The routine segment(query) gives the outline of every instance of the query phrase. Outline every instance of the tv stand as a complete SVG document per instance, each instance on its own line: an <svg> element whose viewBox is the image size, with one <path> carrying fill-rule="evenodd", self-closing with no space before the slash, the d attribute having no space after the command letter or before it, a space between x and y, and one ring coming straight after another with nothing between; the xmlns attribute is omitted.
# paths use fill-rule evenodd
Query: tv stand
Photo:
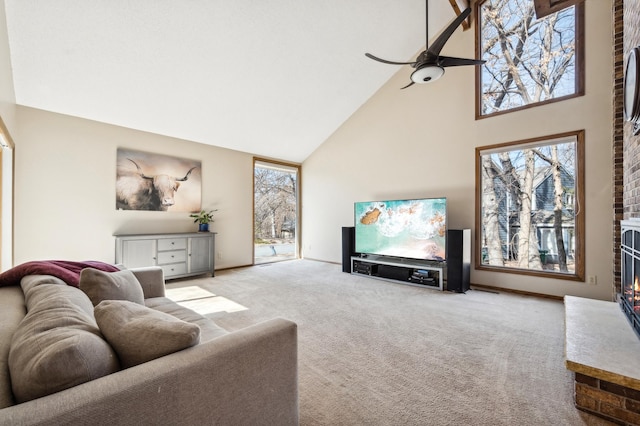
<svg viewBox="0 0 640 426"><path fill-rule="evenodd" d="M369 255L366 257L361 257L355 256L351 257L351 274L364 275L374 278L427 288L443 291L443 283L446 266L445 262L434 262L406 259L395 259Z"/></svg>

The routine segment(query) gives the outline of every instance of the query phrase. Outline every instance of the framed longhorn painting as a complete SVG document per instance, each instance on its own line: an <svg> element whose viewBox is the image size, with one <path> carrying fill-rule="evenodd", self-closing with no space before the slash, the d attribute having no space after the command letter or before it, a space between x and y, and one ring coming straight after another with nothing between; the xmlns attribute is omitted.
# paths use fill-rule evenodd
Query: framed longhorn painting
<svg viewBox="0 0 640 426"><path fill-rule="evenodd" d="M118 148L117 152L116 173L116 210L134 210L184 212L193 212L201 210L201 162L199 161L122 148Z"/></svg>

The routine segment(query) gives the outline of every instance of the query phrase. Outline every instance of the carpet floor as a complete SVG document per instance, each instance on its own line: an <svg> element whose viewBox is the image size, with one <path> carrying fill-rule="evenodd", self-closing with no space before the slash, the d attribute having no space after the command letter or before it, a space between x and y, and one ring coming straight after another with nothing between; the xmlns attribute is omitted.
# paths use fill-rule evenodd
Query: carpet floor
<svg viewBox="0 0 640 426"><path fill-rule="evenodd" d="M606 421L577 410L573 402L573 376L564 366L564 308L562 302L529 296L473 290L463 294L445 292L394 283L343 273L339 265L307 260L296 260L216 272L216 277L174 281L167 285L169 297L213 319L230 332L275 317L286 318L298 323L300 424L304 426L327 425L610 425Z"/></svg>

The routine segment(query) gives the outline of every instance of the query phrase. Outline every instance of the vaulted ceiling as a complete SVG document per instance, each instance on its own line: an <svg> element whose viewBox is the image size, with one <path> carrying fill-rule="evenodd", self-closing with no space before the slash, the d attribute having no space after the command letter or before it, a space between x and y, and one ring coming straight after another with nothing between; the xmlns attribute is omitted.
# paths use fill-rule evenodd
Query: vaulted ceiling
<svg viewBox="0 0 640 426"><path fill-rule="evenodd" d="M410 73L409 69L375 62L363 56L366 51L384 58L400 61L412 60L425 44L425 4L423 0L392 1L388 0L269 0L193 0L179 1L157 0L62 0L53 2L38 0L5 0L8 35L16 100L17 104L279 159L301 163L384 84L396 72ZM430 0L429 25L431 39L456 16L447 0Z"/></svg>

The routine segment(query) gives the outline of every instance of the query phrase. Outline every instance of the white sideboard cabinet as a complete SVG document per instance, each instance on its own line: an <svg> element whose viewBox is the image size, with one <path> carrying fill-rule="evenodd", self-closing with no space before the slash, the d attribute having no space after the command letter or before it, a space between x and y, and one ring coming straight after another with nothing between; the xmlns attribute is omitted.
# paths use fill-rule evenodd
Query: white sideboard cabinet
<svg viewBox="0 0 640 426"><path fill-rule="evenodd" d="M128 268L151 266L158 266L162 267L166 279L177 278L210 273L213 277L215 273L215 233L200 232L196 233L144 234L123 234L115 235L116 241L115 260L117 264L121 264Z"/></svg>

